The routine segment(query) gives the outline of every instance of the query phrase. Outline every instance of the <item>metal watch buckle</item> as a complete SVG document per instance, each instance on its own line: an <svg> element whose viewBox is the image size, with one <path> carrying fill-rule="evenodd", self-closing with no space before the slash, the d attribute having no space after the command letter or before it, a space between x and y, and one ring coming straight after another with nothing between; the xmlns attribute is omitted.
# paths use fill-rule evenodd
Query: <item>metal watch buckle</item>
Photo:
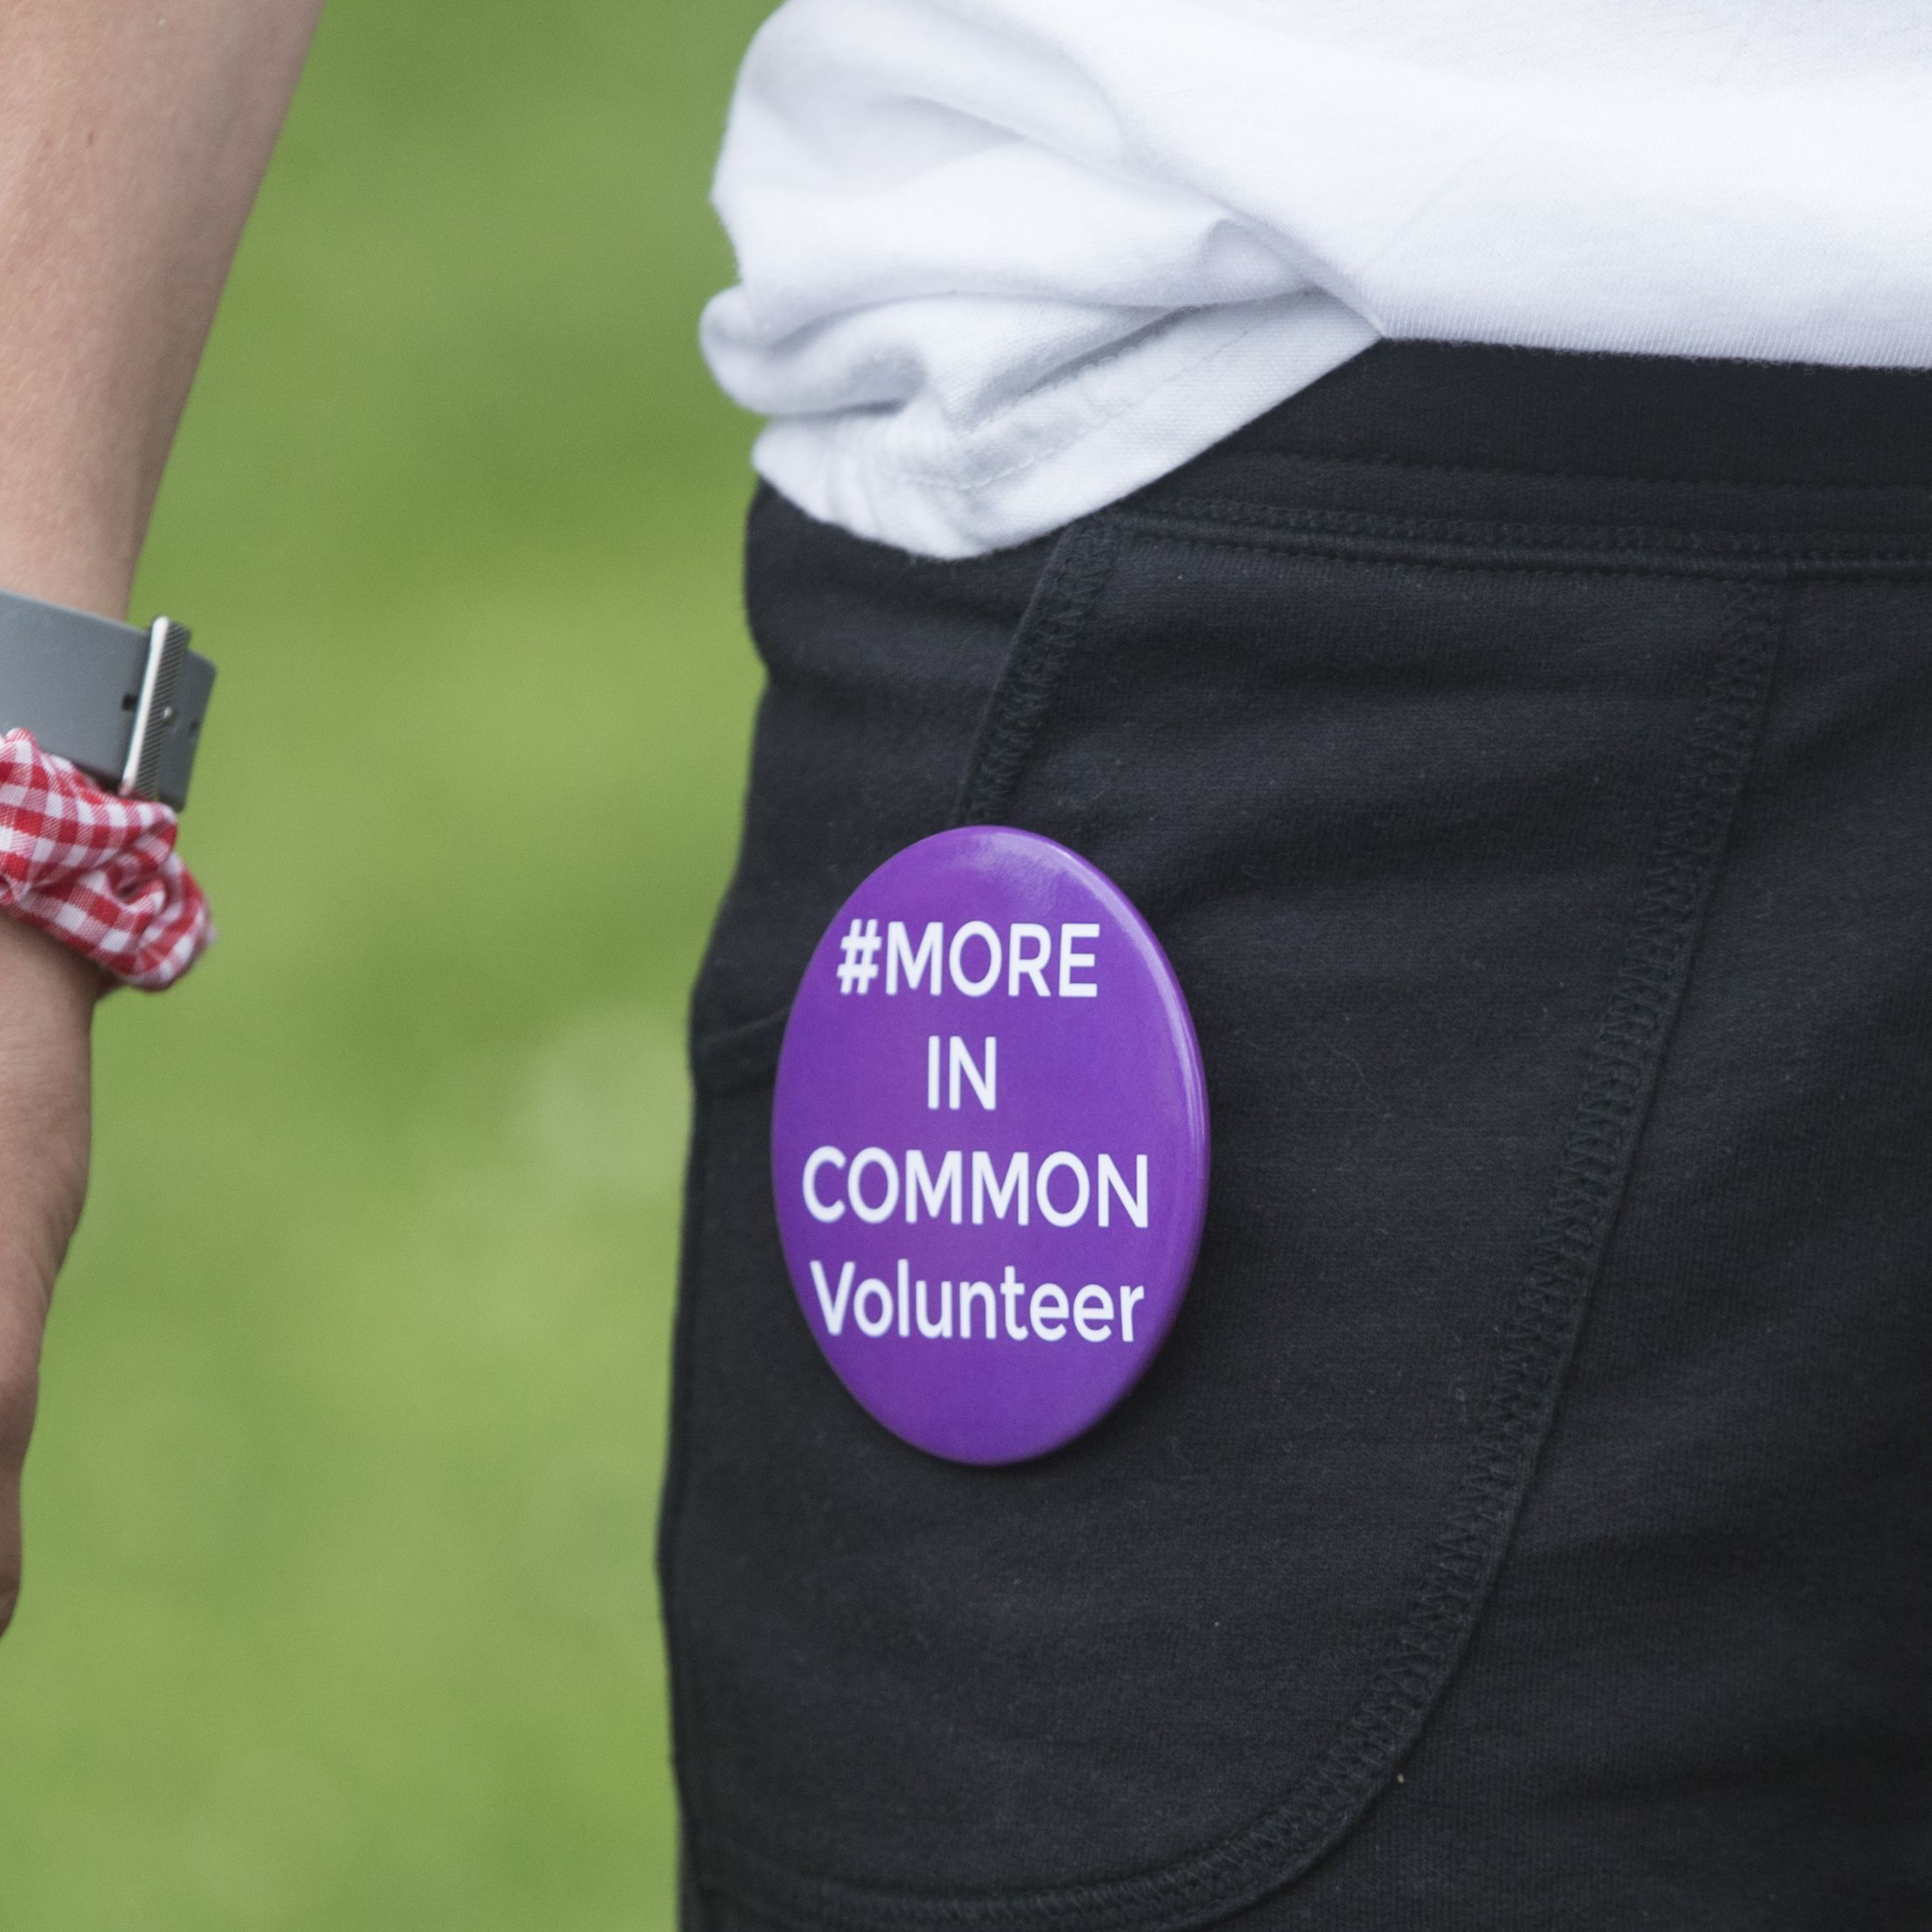
<svg viewBox="0 0 1932 1932"><path fill-rule="evenodd" d="M117 789L121 795L151 800L156 798L164 733L176 723L175 693L178 675L191 640L191 632L165 616L156 617L150 628L146 662L134 714L127 756Z"/></svg>

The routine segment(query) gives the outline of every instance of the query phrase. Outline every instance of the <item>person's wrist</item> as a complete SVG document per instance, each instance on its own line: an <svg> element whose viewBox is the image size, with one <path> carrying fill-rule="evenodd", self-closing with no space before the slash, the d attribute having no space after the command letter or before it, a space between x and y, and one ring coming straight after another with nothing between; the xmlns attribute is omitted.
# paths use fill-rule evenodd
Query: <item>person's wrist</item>
<svg viewBox="0 0 1932 1932"><path fill-rule="evenodd" d="M0 588L122 621L126 618L137 544L113 535L110 518L80 508L62 509L57 491L43 502L21 503L0 473Z"/></svg>

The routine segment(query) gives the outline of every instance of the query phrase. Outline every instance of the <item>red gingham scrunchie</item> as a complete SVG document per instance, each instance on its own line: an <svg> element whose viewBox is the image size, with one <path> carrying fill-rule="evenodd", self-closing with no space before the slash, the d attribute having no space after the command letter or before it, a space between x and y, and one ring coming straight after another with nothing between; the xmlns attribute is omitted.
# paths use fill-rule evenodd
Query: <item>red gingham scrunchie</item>
<svg viewBox="0 0 1932 1932"><path fill-rule="evenodd" d="M42 752L28 731L16 728L0 736L0 912L43 931L124 984L153 992L164 988L185 973L214 937L208 904L197 883L175 850L177 814L164 804L107 794L68 760Z"/></svg>

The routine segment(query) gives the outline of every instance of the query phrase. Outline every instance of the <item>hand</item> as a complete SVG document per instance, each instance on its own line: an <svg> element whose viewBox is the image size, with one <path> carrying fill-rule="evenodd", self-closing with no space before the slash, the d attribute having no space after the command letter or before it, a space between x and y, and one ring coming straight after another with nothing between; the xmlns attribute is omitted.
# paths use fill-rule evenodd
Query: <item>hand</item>
<svg viewBox="0 0 1932 1932"><path fill-rule="evenodd" d="M85 1191L90 1147L90 1040L92 1010L105 982L91 966L45 936L12 919L0 917L0 1632L11 1620L21 1578L20 1477L36 1408L41 1340L56 1278L77 1220Z"/></svg>

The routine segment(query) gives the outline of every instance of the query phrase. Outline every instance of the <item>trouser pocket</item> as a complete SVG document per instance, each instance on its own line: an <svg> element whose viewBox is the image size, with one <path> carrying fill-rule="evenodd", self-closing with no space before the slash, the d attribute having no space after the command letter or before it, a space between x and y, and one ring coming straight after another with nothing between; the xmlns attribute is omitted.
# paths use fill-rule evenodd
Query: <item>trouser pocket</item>
<svg viewBox="0 0 1932 1932"><path fill-rule="evenodd" d="M1246 532L1113 517L1063 536L979 713L949 725L959 753L893 842L960 818L1037 830L1081 852L1134 899L1173 961L1200 1032L1215 1132L1208 1223L1193 1291L1164 1354L1127 1401L1085 1438L1039 1463L990 1471L940 1463L886 1434L844 1394L802 1322L779 1253L767 1167L771 1071L782 1005L820 927L874 855L869 823L812 806L830 745L792 669L767 700L746 855L699 997L699 1100L680 1328L677 1438L664 1548L683 1785L695 1878L781 1924L884 1932L947 1925L1172 1929L1209 1922L1290 1882L1340 1839L1393 1777L1461 1654L1529 1487L1625 1181L1752 753L1776 642L1778 594L1721 576ZM875 706L858 705L839 742L839 798L863 799L904 757L906 701L883 655ZM791 870L756 847L781 826ZM798 622L780 596L764 618L775 633ZM764 1016L732 987L767 988ZM793 666L795 633L765 645Z"/></svg>

